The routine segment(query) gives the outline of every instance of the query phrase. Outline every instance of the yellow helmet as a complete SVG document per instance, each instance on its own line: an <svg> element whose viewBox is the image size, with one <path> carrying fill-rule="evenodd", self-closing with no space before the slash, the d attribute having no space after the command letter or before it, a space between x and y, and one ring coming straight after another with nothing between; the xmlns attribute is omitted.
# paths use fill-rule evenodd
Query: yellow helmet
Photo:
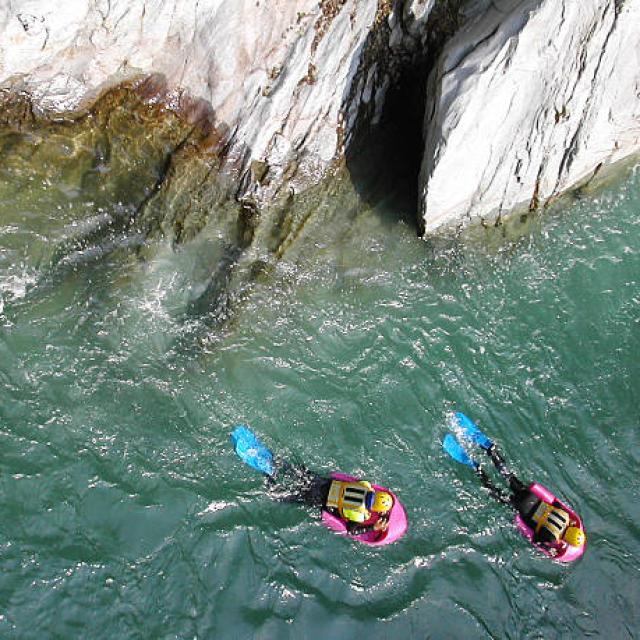
<svg viewBox="0 0 640 640"><path fill-rule="evenodd" d="M371 508L373 512L384 513L388 512L391 508L393 504L393 500L392 496L388 493L383 491L377 491Z"/></svg>
<svg viewBox="0 0 640 640"><path fill-rule="evenodd" d="M576 547L580 547L585 543L586 539L585 534L583 530L579 528L574 526L567 527L567 529L563 537L564 541L570 545Z"/></svg>

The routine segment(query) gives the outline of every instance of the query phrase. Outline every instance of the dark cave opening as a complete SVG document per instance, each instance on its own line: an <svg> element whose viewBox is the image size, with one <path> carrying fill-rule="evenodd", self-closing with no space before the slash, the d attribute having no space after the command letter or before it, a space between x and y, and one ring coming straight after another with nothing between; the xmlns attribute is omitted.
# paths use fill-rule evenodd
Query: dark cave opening
<svg viewBox="0 0 640 640"><path fill-rule="evenodd" d="M373 206L382 205L385 211L413 227L419 236L424 235L424 221L420 213L419 178L424 155L425 115L429 77L434 70L446 44L465 22L464 0L436 0L429 13L427 20L418 24L410 13L405 12L402 0L394 0L394 13L405 34L411 34L404 43L404 50L391 50L389 25L384 20L371 34L365 49L371 52L374 59L392 75L393 81L386 93L379 122L375 125L370 125L371 109L366 105L360 105L359 122L345 152L347 165L353 184L365 202Z"/></svg>
<svg viewBox="0 0 640 640"><path fill-rule="evenodd" d="M422 235L423 223L418 217L418 183L424 148L423 132L427 81L430 65L426 62L407 66L387 93L379 122L374 125L363 125L358 128L346 150L346 163L354 186L364 201L373 206L379 206L415 229L418 235Z"/></svg>

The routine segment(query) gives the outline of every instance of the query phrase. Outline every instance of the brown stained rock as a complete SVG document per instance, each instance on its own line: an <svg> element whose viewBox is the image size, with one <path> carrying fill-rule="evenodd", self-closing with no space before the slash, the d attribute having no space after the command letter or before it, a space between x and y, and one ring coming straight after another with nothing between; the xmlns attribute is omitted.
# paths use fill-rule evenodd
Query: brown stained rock
<svg viewBox="0 0 640 640"><path fill-rule="evenodd" d="M259 184L262 184L268 172L269 168L269 164L263 161L253 160L251 164L250 168L253 181Z"/></svg>
<svg viewBox="0 0 640 640"><path fill-rule="evenodd" d="M33 108L32 100L28 94L20 92L16 93L8 90L0 90L0 128L19 128L32 125L36 119Z"/></svg>
<svg viewBox="0 0 640 640"><path fill-rule="evenodd" d="M94 194L97 206L111 207L117 202L134 211L128 225L136 226L147 235L160 231L173 234L178 242L192 237L204 226L209 206L193 207L194 197L202 199L206 191L210 200L224 197L216 185L216 178L228 135L226 127L217 124L211 107L203 100L195 99L183 92L169 92L163 76L153 75L126 82L103 91L91 105L80 111L50 117L43 113L35 113L30 97L26 92L0 91L0 141L11 139L11 152L4 160L15 165L16 186L26 174L33 174L45 183L62 184L66 190Z"/></svg>
<svg viewBox="0 0 640 640"><path fill-rule="evenodd" d="M339 13L346 2L346 0L320 0L320 8L321 14L316 22L315 27L316 32L311 47L311 54L314 54L320 42L328 30L333 20Z"/></svg>

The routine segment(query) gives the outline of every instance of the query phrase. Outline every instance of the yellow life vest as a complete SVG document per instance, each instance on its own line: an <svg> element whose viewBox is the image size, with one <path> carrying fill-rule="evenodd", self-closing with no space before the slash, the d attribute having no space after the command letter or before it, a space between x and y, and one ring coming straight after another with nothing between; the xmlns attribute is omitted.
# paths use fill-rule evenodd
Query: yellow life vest
<svg viewBox="0 0 640 640"><path fill-rule="evenodd" d="M326 504L327 507L337 509L341 516L348 520L356 522L363 522L367 520L372 516L366 506L366 500L367 494L373 490L371 484L365 481L350 482L337 480L333 480L330 486Z"/></svg>
<svg viewBox="0 0 640 640"><path fill-rule="evenodd" d="M535 531L536 535L543 528L550 532L556 541L561 539L569 523L569 516L567 512L542 501L532 516L533 519L536 524Z"/></svg>

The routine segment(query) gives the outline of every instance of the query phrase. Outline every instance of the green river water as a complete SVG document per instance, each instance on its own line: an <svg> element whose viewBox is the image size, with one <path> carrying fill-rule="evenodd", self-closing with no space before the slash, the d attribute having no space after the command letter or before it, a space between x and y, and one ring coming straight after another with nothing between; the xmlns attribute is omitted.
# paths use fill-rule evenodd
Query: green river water
<svg viewBox="0 0 640 640"><path fill-rule="evenodd" d="M384 204L357 214L348 232L324 244L317 231L313 251L279 263L274 273L247 292L231 321L221 326L190 303L205 287L217 255L215 231L175 249L168 240L152 240L145 261L132 255L141 240L131 233L76 247L68 239L91 230L126 205L35 173L15 160L0 168L0 638L478 638L635 637L640 627L639 391L640 387L640 171L631 169L616 185L545 211L516 233L483 229L424 242ZM274 449L319 471L344 470L394 488L406 506L411 525L404 540L385 548L369 548L329 532L310 509L270 501L257 474L237 460L228 441L234 425L249 423ZM552 562L533 549L516 531L510 511L487 496L470 470L447 458L440 445L452 409L465 410L494 439L518 475L548 485L583 515L589 538L585 557L568 567Z"/></svg>

